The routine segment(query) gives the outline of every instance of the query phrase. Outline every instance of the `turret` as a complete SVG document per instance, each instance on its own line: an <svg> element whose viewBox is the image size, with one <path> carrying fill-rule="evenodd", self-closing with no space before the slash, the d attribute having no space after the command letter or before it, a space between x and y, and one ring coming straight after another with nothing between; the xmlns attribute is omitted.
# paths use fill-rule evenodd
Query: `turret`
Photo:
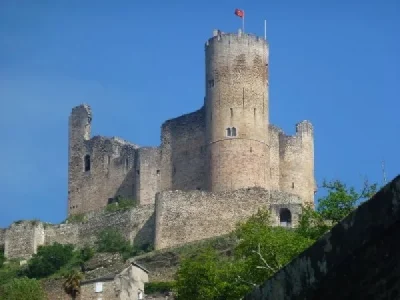
<svg viewBox="0 0 400 300"><path fill-rule="evenodd" d="M206 70L205 82L206 134L208 173L208 190L213 191L232 190L255 186L268 188L270 181L268 127L269 120L268 97L268 46L266 40L256 36L239 32L237 34L214 31L214 36L208 40L205 46Z"/></svg>

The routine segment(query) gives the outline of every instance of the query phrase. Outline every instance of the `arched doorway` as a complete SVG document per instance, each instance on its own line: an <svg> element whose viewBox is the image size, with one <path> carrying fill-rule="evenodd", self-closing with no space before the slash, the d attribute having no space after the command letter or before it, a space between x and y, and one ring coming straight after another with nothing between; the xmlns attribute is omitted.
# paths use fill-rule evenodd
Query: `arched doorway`
<svg viewBox="0 0 400 300"><path fill-rule="evenodd" d="M284 208L280 209L279 217L280 219L280 226L285 227L291 227L292 218L290 210L286 208Z"/></svg>

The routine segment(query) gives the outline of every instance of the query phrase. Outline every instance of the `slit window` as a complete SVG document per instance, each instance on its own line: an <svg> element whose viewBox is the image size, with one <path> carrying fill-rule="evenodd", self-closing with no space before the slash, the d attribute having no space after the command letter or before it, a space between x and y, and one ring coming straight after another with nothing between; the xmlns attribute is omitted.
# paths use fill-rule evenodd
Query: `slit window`
<svg viewBox="0 0 400 300"><path fill-rule="evenodd" d="M84 168L85 172L90 171L91 167L91 164L90 155L85 155L84 160Z"/></svg>
<svg viewBox="0 0 400 300"><path fill-rule="evenodd" d="M210 88L214 87L214 79L210 79L212 80L208 80L208 87Z"/></svg>
<svg viewBox="0 0 400 300"><path fill-rule="evenodd" d="M160 170L157 170L156 173L158 177L160 174Z"/></svg>
<svg viewBox="0 0 400 300"><path fill-rule="evenodd" d="M127 157L125 160L125 169L128 170L129 165L129 161Z"/></svg>
<svg viewBox="0 0 400 300"><path fill-rule="evenodd" d="M294 182L292 182L292 189L294 189Z"/></svg>
<svg viewBox="0 0 400 300"><path fill-rule="evenodd" d="M236 136L236 128L234 127L232 127L232 136Z"/></svg>
<svg viewBox="0 0 400 300"><path fill-rule="evenodd" d="M230 116L233 117L233 108L230 108Z"/></svg>

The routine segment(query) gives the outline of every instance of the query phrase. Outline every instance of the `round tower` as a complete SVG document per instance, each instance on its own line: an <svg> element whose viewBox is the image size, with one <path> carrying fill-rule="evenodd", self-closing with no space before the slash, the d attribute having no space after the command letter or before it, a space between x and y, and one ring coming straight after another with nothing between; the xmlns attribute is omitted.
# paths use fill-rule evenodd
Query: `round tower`
<svg viewBox="0 0 400 300"><path fill-rule="evenodd" d="M207 41L205 48L206 70L205 83L206 96L205 100L206 116L206 137L208 156L208 190L213 191L234 190L239 188L256 187L269 188L269 152L268 129L269 118L268 99L268 56L269 52L267 42L262 38L239 31L237 34L214 31L214 36Z"/></svg>

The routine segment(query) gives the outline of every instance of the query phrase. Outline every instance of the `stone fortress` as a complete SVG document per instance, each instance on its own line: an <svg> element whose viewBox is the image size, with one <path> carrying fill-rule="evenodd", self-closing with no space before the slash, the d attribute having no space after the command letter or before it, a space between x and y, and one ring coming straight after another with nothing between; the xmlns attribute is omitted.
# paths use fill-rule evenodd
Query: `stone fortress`
<svg viewBox="0 0 400 300"><path fill-rule="evenodd" d="M161 145L157 147L141 147L116 137L91 136L92 111L86 104L73 108L69 120L68 216L86 214L86 220L82 223L50 225L39 222L26 221L12 224L8 229L0 230L0 245L4 245L6 257L28 257L34 253L39 245L56 242L80 245L94 242L96 232L108 227L118 228L135 244L152 243L157 250L228 233L233 230L238 221L244 220L262 208L269 208L276 225L295 226L302 206L308 204L313 205L316 188L314 173L314 151L313 128L309 121L302 121L296 125L296 134L290 137L277 127L269 123L269 46L265 39L246 33L224 33L215 29L213 36L205 43L205 61L206 65L204 105L197 111L166 121L161 127ZM118 196L137 200L138 206L128 211L105 214L102 210Z"/></svg>

